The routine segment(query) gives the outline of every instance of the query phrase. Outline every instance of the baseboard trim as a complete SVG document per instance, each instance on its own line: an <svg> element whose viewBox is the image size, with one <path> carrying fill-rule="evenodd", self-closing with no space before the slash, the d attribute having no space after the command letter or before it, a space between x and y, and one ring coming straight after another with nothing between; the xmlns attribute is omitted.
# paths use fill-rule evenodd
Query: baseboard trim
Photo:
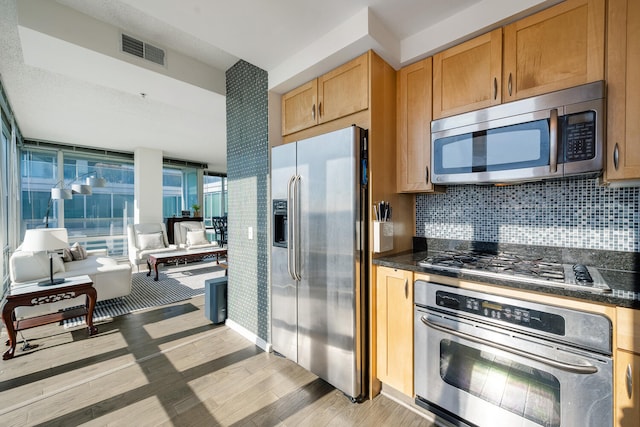
<svg viewBox="0 0 640 427"><path fill-rule="evenodd" d="M227 326L231 329L238 333L251 342L262 349L266 352L272 352L272 345L249 330L230 319L226 319L225 324Z"/></svg>

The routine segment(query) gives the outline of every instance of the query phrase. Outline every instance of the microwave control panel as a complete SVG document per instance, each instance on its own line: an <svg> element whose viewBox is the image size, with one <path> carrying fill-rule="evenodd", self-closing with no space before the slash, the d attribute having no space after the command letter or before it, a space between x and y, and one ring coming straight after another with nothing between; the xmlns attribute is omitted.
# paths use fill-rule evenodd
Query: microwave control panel
<svg viewBox="0 0 640 427"><path fill-rule="evenodd" d="M596 119L594 110L580 113L571 114L564 117L564 139L565 163L587 160L594 158L596 155L596 126L595 121Z"/></svg>

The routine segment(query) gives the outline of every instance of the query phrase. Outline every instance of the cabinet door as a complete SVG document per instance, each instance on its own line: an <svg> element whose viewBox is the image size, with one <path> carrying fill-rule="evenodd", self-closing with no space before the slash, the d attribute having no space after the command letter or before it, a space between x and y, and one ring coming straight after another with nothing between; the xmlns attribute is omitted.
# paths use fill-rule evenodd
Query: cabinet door
<svg viewBox="0 0 640 427"><path fill-rule="evenodd" d="M636 0L609 0L608 7L607 68L607 162L605 176L606 181L627 180L640 180L640 119L640 80L637 73L640 68L640 3Z"/></svg>
<svg viewBox="0 0 640 427"><path fill-rule="evenodd" d="M427 58L400 70L397 77L397 192L429 192L434 190L429 171L431 156L431 134L430 123L432 119L432 58Z"/></svg>
<svg viewBox="0 0 640 427"><path fill-rule="evenodd" d="M502 29L497 29L434 55L433 60L433 115L434 119L474 110L501 103L502 49Z"/></svg>
<svg viewBox="0 0 640 427"><path fill-rule="evenodd" d="M413 396L413 295L412 272L382 267L377 267L376 301L377 337L377 377L384 383L409 396Z"/></svg>
<svg viewBox="0 0 640 427"><path fill-rule="evenodd" d="M341 66L318 78L318 101L319 123L327 122L368 108L368 54L364 54L359 57Z"/></svg>
<svg viewBox="0 0 640 427"><path fill-rule="evenodd" d="M283 95L282 100L282 134L287 135L313 126L318 123L317 104L317 78Z"/></svg>
<svg viewBox="0 0 640 427"><path fill-rule="evenodd" d="M605 0L569 0L520 20L504 28L504 44L503 101L511 101L604 79L604 54Z"/></svg>
<svg viewBox="0 0 640 427"><path fill-rule="evenodd" d="M640 416L640 355L625 351L617 350L615 356L615 371L614 378L615 394L614 398L615 404L615 421L614 425L621 427L637 427ZM631 382L627 383L630 377Z"/></svg>

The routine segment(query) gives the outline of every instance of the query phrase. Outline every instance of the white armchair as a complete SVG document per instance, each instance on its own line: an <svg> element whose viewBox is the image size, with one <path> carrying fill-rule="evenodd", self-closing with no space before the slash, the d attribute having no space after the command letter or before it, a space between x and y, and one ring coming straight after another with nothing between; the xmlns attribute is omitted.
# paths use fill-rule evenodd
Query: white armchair
<svg viewBox="0 0 640 427"><path fill-rule="evenodd" d="M208 240L205 227L203 221L183 221L174 223L174 243L180 248L191 249L214 248L219 247L218 242L211 242Z"/></svg>
<svg viewBox="0 0 640 427"><path fill-rule="evenodd" d="M166 228L165 223L143 223L139 224L129 224L127 228L128 240L128 253L131 264L136 266L139 271L139 265L146 263L148 256L155 253L169 252L177 250L177 246L168 243Z"/></svg>

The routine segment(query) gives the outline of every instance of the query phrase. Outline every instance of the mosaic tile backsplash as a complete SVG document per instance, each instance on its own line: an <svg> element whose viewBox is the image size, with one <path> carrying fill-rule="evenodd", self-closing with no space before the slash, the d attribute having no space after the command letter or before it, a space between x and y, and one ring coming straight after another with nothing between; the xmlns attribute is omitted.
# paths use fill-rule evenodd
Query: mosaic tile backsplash
<svg viewBox="0 0 640 427"><path fill-rule="evenodd" d="M505 187L465 185L447 187L446 194L421 194L416 197L416 235L425 237L534 245L636 252L640 252L640 188L612 188L599 186L597 179L571 179L521 184Z"/></svg>
<svg viewBox="0 0 640 427"><path fill-rule="evenodd" d="M228 282L228 314L229 318L264 340L268 340L269 329L268 246L268 192L267 184L269 168L268 159L268 79L266 71L240 60L226 72L228 210L228 235L230 264ZM253 228L253 239L248 239L248 227Z"/></svg>

